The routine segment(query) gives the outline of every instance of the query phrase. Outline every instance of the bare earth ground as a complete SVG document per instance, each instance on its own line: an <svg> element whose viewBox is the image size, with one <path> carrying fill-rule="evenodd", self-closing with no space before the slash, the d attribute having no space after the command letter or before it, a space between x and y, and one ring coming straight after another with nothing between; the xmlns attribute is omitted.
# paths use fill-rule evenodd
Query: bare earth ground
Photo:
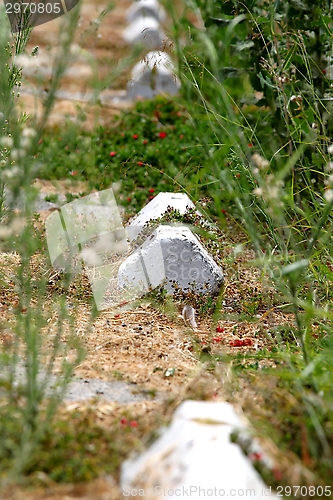
<svg viewBox="0 0 333 500"><path fill-rule="evenodd" d="M198 317L198 333L184 326L182 318L174 311L170 314L153 306L146 301L134 309L100 312L90 327L89 322L89 308L84 291L77 310L75 331L82 341L87 353L86 359L75 371L75 377L82 379L121 380L130 383L129 390L146 398L141 402L122 404L103 400L103 396L90 402L80 400L80 393L77 401L65 401L60 411L65 415L76 409L82 412L93 411L98 425L108 426L127 411L136 418L142 417L147 420L156 416L169 417L180 402L188 398L221 400L230 399L226 385L229 381L228 369L221 364L219 375L208 372L199 357L208 349L212 353L250 353L263 348L271 349L273 342L268 332L276 325L292 321L289 315L277 310L262 310L254 321L230 319L234 312L240 312L246 301L242 294L243 289L256 293L260 284L258 273L245 263L254 255L246 251L230 269L226 269L226 284L225 304L221 309L221 318L216 325L208 314ZM57 485L41 475L41 481L46 487L32 491L13 488L5 498L16 500L27 499L53 499L66 500L77 498L106 500L121 498L116 481L110 477L102 477L95 481L80 485ZM5 276L6 285L2 289L0 300L2 317L9 326L1 331L0 340L4 347L11 342L10 326L13 321L13 309L17 303L12 276L19 262L16 255L7 253L0 256L1 269ZM53 303L56 285L51 284L43 308L49 313L48 327L43 330L46 349L51 345L56 326L57 316L54 312ZM42 275L53 276L54 272L45 260L37 255L31 264L37 278ZM239 410L259 397L250 387L244 387L244 400L231 399ZM248 339L252 345L244 347L233 347L233 342ZM66 326L61 340L66 345L67 337ZM69 350L66 354L68 361L75 355ZM67 294L68 305L72 303L73 295ZM173 376L166 376L169 369L174 369ZM271 453L280 455L271 444ZM84 288L87 284L84 280L81 284ZM89 286L85 292L89 296Z"/></svg>

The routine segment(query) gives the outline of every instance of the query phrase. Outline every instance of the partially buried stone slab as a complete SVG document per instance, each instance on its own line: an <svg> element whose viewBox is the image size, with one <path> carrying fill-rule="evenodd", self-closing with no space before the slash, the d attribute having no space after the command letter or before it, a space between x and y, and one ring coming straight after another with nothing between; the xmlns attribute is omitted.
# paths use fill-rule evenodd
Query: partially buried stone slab
<svg viewBox="0 0 333 500"><path fill-rule="evenodd" d="M190 209L195 209L195 206L191 200L186 194L182 193L161 192L156 196L144 207L140 211L130 222L127 226L127 233L130 240L133 240L137 238L145 226L150 220L154 220L160 217L167 212L168 207L178 211L183 215Z"/></svg>
<svg viewBox="0 0 333 500"><path fill-rule="evenodd" d="M118 282L120 287L133 290L133 294L140 296L148 291L150 287L153 289L163 284L167 291L172 294L179 288L185 292L193 291L197 293L217 293L224 279L222 271L189 228L184 226L174 226L160 225L151 235L147 237L143 244L132 253L121 265L118 272Z"/></svg>
<svg viewBox="0 0 333 500"><path fill-rule="evenodd" d="M137 43L141 43L151 50L157 50L162 48L163 43L166 38L164 33L160 26L158 21L153 17L140 17L132 22L124 29L123 34L124 40L128 43L133 44Z"/></svg>
<svg viewBox="0 0 333 500"><path fill-rule="evenodd" d="M252 498L258 500L278 499L273 490L267 487L249 459L244 453L238 444L231 442L231 433L235 430L246 430L245 423L237 416L233 407L227 402L185 401L177 409L170 425L149 449L135 459L124 461L121 471L121 486L124 496L134 495L134 490L148 500L154 500L162 497L166 499L190 497L195 500L205 497L213 497ZM261 450L255 442L254 449Z"/></svg>
<svg viewBox="0 0 333 500"><path fill-rule="evenodd" d="M140 17L154 17L157 21L162 22L166 19L166 14L164 9L161 5L157 0L140 0L133 3L126 12L126 17L128 24Z"/></svg>
<svg viewBox="0 0 333 500"><path fill-rule="evenodd" d="M139 62L133 67L130 80L127 85L128 97L131 99L144 98L151 99L157 95L163 93L171 95L175 95L178 93L180 86L179 80L175 74L175 69L169 56L165 52L155 51L150 51L143 60Z"/></svg>

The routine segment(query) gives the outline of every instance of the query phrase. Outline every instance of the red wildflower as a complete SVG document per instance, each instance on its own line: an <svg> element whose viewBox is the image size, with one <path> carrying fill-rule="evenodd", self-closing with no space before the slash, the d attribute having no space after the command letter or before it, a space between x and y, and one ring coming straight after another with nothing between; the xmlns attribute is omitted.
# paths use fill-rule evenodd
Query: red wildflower
<svg viewBox="0 0 333 500"><path fill-rule="evenodd" d="M143 145L144 145L148 144L148 140L143 140Z"/></svg>
<svg viewBox="0 0 333 500"><path fill-rule="evenodd" d="M154 193L155 189L154 188L150 188L149 191L149 193Z"/></svg>
<svg viewBox="0 0 333 500"><path fill-rule="evenodd" d="M70 175L73 176L75 176L79 174L79 171L77 170L72 170L71 172L70 170Z"/></svg>
<svg viewBox="0 0 333 500"><path fill-rule="evenodd" d="M281 471L276 468L275 467L272 471L276 480L279 481L281 480L283 476L281 472Z"/></svg>
<svg viewBox="0 0 333 500"><path fill-rule="evenodd" d="M164 139L167 135L167 133L165 132L160 132L158 135L159 138Z"/></svg>
<svg viewBox="0 0 333 500"><path fill-rule="evenodd" d="M111 158L112 157L116 156L117 153L115 151L111 151L110 154Z"/></svg>
<svg viewBox="0 0 333 500"><path fill-rule="evenodd" d="M249 142L248 147L252 148L254 146L252 145L254 144L250 143Z"/></svg>
<svg viewBox="0 0 333 500"><path fill-rule="evenodd" d="M139 134L133 134L132 138L136 140L136 138L137 140L139 136L137 135Z"/></svg>
<svg viewBox="0 0 333 500"><path fill-rule="evenodd" d="M240 172L239 174L238 172L236 175L237 178L240 178L241 176Z"/></svg>
<svg viewBox="0 0 333 500"><path fill-rule="evenodd" d="M179 137L181 139L185 138L184 137L184 134L180 134Z"/></svg>
<svg viewBox="0 0 333 500"><path fill-rule="evenodd" d="M226 210L224 209L223 209L220 211L224 214L226 214Z"/></svg>
<svg viewBox="0 0 333 500"><path fill-rule="evenodd" d="M138 425L137 421L132 421L128 424L132 427L137 427Z"/></svg>
<svg viewBox="0 0 333 500"><path fill-rule="evenodd" d="M127 199L127 202L130 202L131 200L131 198L129 196Z"/></svg>
<svg viewBox="0 0 333 500"><path fill-rule="evenodd" d="M218 343L222 341L222 337L216 336L217 337L213 337L212 340Z"/></svg>
<svg viewBox="0 0 333 500"><path fill-rule="evenodd" d="M248 457L252 460L255 461L260 461L262 458L262 454L255 452L253 453Z"/></svg>
<svg viewBox="0 0 333 500"><path fill-rule="evenodd" d="M238 347L249 346L253 345L253 343L252 339L246 338L248 339L238 339L229 343L230 346L234 347Z"/></svg>
<svg viewBox="0 0 333 500"><path fill-rule="evenodd" d="M216 332L220 333L224 332L224 328L220 326L217 326L216 328Z"/></svg>
<svg viewBox="0 0 333 500"><path fill-rule="evenodd" d="M151 197L150 195L148 199L151 201L155 196L153 194Z"/></svg>
<svg viewBox="0 0 333 500"><path fill-rule="evenodd" d="M127 425L128 421L126 418L121 418L120 422L122 426L123 425Z"/></svg>
<svg viewBox="0 0 333 500"><path fill-rule="evenodd" d="M142 167L143 163L142 161L138 161L137 163L140 167L141 165Z"/></svg>

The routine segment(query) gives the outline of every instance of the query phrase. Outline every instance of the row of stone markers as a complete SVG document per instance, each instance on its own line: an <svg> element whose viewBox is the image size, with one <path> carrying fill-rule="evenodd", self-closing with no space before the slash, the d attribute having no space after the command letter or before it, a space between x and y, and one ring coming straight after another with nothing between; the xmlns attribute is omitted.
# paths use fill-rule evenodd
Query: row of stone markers
<svg viewBox="0 0 333 500"><path fill-rule="evenodd" d="M167 429L161 430L159 438L143 453L124 462L121 468L121 487L123 495L131 498L144 497L148 500L155 500L160 497L171 500L177 497L183 498L189 496L194 500L199 500L203 497L225 497L265 499L278 500L276 494L264 482L253 466L251 456L260 457L261 463L271 471L274 467L274 462L263 451L258 441L252 438L249 423L237 415L231 404L224 402L200 401L185 401L177 409L173 416L171 424ZM132 242L143 235L144 242L121 264L118 274L118 282L120 286L128 287L144 292L150 286L154 288L164 283L165 289L172 294L175 284L184 291L194 290L198 293L213 293L218 291L224 280L222 271L205 249L195 234L186 225L160 225L147 234L143 233L148 224L161 218L170 208L184 214L190 210L195 211L195 206L185 193L160 193L131 220L126 229L128 239ZM242 442L247 442L248 456L242 451ZM236 443L232 442L231 436L236 433L239 437Z"/></svg>
<svg viewBox="0 0 333 500"><path fill-rule="evenodd" d="M174 95L179 91L180 83L175 74L175 70L169 55L164 51L167 44L167 39L160 24L166 20L166 13L163 7L159 4L158 0L137 0L129 8L126 15L128 26L123 32L124 40L130 44L136 44L141 43L151 51L132 68L131 79L128 83L127 90L129 99L147 98L149 99L154 97L158 94L165 93L170 95Z"/></svg>

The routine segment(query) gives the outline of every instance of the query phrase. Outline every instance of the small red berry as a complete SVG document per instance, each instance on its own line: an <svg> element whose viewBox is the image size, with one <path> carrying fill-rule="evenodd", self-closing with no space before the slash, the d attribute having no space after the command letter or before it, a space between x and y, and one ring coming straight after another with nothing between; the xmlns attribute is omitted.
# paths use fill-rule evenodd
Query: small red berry
<svg viewBox="0 0 333 500"><path fill-rule="evenodd" d="M122 426L123 425L127 425L128 421L126 418L121 418L120 422Z"/></svg>
<svg viewBox="0 0 333 500"><path fill-rule="evenodd" d="M143 163L142 161L138 161L137 163L140 167L141 165L142 167Z"/></svg>
<svg viewBox="0 0 333 500"><path fill-rule="evenodd" d="M216 332L220 333L224 332L224 328L220 326L217 326L216 328Z"/></svg>
<svg viewBox="0 0 333 500"><path fill-rule="evenodd" d="M279 481L283 478L283 476L281 472L281 471L276 468L275 467L272 471L276 480Z"/></svg>
<svg viewBox="0 0 333 500"><path fill-rule="evenodd" d="M111 158L112 157L116 156L117 153L115 151L111 151L110 154Z"/></svg>
<svg viewBox="0 0 333 500"><path fill-rule="evenodd" d="M180 134L179 137L181 139L185 138L184 137L184 134Z"/></svg>
<svg viewBox="0 0 333 500"><path fill-rule="evenodd" d="M150 188L149 191L149 193L154 193L155 191L155 189L154 188Z"/></svg>
<svg viewBox="0 0 333 500"><path fill-rule="evenodd" d="M139 134L133 134L132 138L136 140L136 138L137 140L139 136L137 135Z"/></svg>
<svg viewBox="0 0 333 500"><path fill-rule="evenodd" d="M151 200L154 198L154 195L151 195L151 197L150 195L148 199Z"/></svg>
<svg viewBox="0 0 333 500"><path fill-rule="evenodd" d="M129 196L127 199L127 202L131 202L131 198Z"/></svg>
<svg viewBox="0 0 333 500"><path fill-rule="evenodd" d="M137 421L131 421L129 425L132 427L138 427L138 425Z"/></svg>
<svg viewBox="0 0 333 500"><path fill-rule="evenodd" d="M143 140L143 145L144 145L148 144L148 140Z"/></svg>
<svg viewBox="0 0 333 500"><path fill-rule="evenodd" d="M220 211L224 214L226 214L226 210L224 209L223 209Z"/></svg>
<svg viewBox="0 0 333 500"><path fill-rule="evenodd" d="M248 147L252 148L254 146L252 145L254 144L250 143L249 142Z"/></svg>
<svg viewBox="0 0 333 500"><path fill-rule="evenodd" d="M167 135L167 133L165 132L161 132L158 134L159 138L164 139Z"/></svg>
<svg viewBox="0 0 333 500"><path fill-rule="evenodd" d="M240 172L239 174L238 172L236 175L237 178L240 178L241 176Z"/></svg>

